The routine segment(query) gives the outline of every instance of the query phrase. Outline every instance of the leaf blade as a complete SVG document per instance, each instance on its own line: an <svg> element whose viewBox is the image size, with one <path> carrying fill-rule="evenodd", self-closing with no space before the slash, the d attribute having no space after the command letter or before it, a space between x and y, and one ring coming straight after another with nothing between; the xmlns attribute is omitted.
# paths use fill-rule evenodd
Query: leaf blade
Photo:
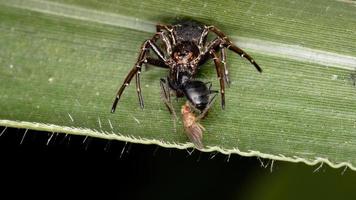
<svg viewBox="0 0 356 200"><path fill-rule="evenodd" d="M0 14L4 19L1 23L1 66L0 81L2 93L0 97L1 110L0 115L0 125L46 130L51 131L51 127L75 134L83 134L143 143L153 143L168 147L185 148L191 146L182 132L182 128L178 126L178 133L172 133L173 125L170 117L159 97L159 79L167 73L163 70L152 70L145 72L143 77L144 97L147 105L144 111L140 111L134 87L129 87L125 92L116 114L110 114L110 108L116 88L121 82L137 57L138 49L142 41L152 35L151 21L159 21L154 18L156 1L143 2L141 6L146 7L151 4L150 9L140 14L141 19L137 20L137 10L144 11L135 5L125 6L128 2L101 4L96 2L72 1L57 1L53 2L32 0L30 7L21 1L1 1ZM334 167L347 166L354 169L355 137L355 103L356 96L351 77L352 71L343 69L325 67L308 61L294 59L289 54L283 57L276 53L272 56L263 50L248 48L265 71L262 75L257 74L247 62L239 60L230 52L228 60L233 81L231 86L227 91L227 111L221 111L218 103L214 105L207 119L202 122L207 130L203 140L208 147L206 151L218 150L223 152L297 162L301 161L310 164L325 162ZM270 18L268 22L263 18L265 10L258 7L267 4L263 2L253 7L247 3L240 3L242 8L232 6L241 17L233 18L226 14L220 16L218 11L212 13L217 19L222 18L223 26L229 30L240 30L250 38L257 38L261 41L299 45L301 41L306 48L316 48L326 53L333 52L341 56L351 56L356 52L352 42L356 38L355 34L349 35L341 32L347 30L355 31L355 27L351 26L354 14L350 12L354 8L330 1L334 13L330 14L322 14L311 19L312 13L309 9L321 9L316 2L299 14L283 21L288 10L293 9L289 4L282 7L275 7L275 17ZM205 5L196 1L189 9L184 3L175 7L166 4L166 11L178 16L181 12L207 21L211 16L197 10ZM211 65L202 70L200 78L214 83L214 88L218 85ZM333 15L343 12L345 24L338 24L330 30L323 32L328 26ZM339 37L330 46L323 43L336 35ZM220 11L226 8L231 1L218 6ZM245 21L244 17L250 16L261 17ZM275 27L267 29L272 23L277 23ZM346 64L347 69L352 69L352 64ZM215 4L206 4L207 10ZM251 30L251 21L257 24ZM112 132L123 135L112 136ZM178 110L181 101L175 105ZM313 22L319 22L315 28ZM115 14L115 8L120 10ZM326 15L326 19L319 19Z"/></svg>

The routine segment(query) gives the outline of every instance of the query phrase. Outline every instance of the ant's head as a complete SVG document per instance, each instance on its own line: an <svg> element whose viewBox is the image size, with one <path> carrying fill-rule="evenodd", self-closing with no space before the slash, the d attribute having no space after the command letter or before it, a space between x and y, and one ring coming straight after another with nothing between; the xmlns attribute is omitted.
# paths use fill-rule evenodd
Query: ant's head
<svg viewBox="0 0 356 200"><path fill-rule="evenodd" d="M197 45L192 42L188 42L184 41L186 42L182 42L176 45L173 50L173 54L172 56L174 60L177 64L187 64L196 58L199 54L199 50L197 46Z"/></svg>

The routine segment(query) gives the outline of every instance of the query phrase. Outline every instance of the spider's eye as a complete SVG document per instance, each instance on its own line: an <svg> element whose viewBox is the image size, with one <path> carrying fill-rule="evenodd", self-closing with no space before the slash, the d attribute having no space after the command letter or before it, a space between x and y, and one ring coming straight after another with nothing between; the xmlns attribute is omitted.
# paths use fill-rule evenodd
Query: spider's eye
<svg viewBox="0 0 356 200"><path fill-rule="evenodd" d="M181 43L176 45L173 50L173 58L177 63L182 64L186 64L193 60L198 54L199 52L199 50L195 44L190 42L183 42Z"/></svg>
<svg viewBox="0 0 356 200"><path fill-rule="evenodd" d="M187 52L183 51L185 52L175 52L173 56L174 59L177 63L184 64L191 61L193 58L193 53L191 52Z"/></svg>
<svg viewBox="0 0 356 200"><path fill-rule="evenodd" d="M181 51L181 56L184 57L190 54L192 54L192 53L187 51L183 51L182 53Z"/></svg>

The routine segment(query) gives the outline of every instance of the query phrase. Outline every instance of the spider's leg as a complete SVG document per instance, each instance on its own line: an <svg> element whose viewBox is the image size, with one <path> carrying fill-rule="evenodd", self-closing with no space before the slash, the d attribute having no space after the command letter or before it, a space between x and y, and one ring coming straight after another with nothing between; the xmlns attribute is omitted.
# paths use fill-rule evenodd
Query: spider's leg
<svg viewBox="0 0 356 200"><path fill-rule="evenodd" d="M146 60L146 56L148 48L152 48L154 52L158 57L160 59L164 61L166 61L163 54L160 49L156 46L152 40L146 40L143 44L141 48L141 50L136 63L132 69L130 70L119 90L117 91L115 99L112 106L111 112L114 113L117 106L117 104L120 99L122 94L125 89L130 83L133 77L136 75L137 93L138 91L139 100L141 108L143 108L143 99L141 93L140 80L140 76L138 75L141 71L142 65Z"/></svg>
<svg viewBox="0 0 356 200"><path fill-rule="evenodd" d="M153 49L154 53L158 56L159 59L149 58L151 57L145 57L146 55L142 58L144 63L146 63L165 68L169 68L170 67L165 64L166 59L164 54L160 49L155 43L159 37L165 44L166 46L166 52L170 55L172 51L171 45L169 40L167 36L166 36L164 32L159 32L155 34L151 40L148 40L149 46ZM140 67L136 75L136 88L141 108L144 108L143 97L142 97L140 80L141 66Z"/></svg>
<svg viewBox="0 0 356 200"><path fill-rule="evenodd" d="M140 75L141 71L142 68L140 67L136 75L136 88L138 95L140 106L142 109L144 106L143 99L141 91ZM156 67L167 68L165 69L169 68L162 60L154 59L156 58L147 57L144 59L144 63L150 64L156 66Z"/></svg>
<svg viewBox="0 0 356 200"><path fill-rule="evenodd" d="M230 86L230 82L229 75L227 67L226 58L226 48L222 48L221 51L221 58L222 58L221 62L223 63L224 69L224 79L227 85Z"/></svg>
<svg viewBox="0 0 356 200"><path fill-rule="evenodd" d="M203 53L197 58L199 59L198 64L198 66L204 65L211 57L209 53Z"/></svg>
<svg viewBox="0 0 356 200"><path fill-rule="evenodd" d="M140 107L143 108L144 108L144 103L141 90L141 85L140 78L141 68L143 67L140 67L137 72L135 78L136 76L136 89L139 101Z"/></svg>
<svg viewBox="0 0 356 200"><path fill-rule="evenodd" d="M256 63L252 57L241 49L230 42L231 43L227 45L227 47L228 49L233 51L238 54L242 57L246 58L250 63L254 65L254 66L257 70L257 71L261 73L262 72L262 68Z"/></svg>
<svg viewBox="0 0 356 200"><path fill-rule="evenodd" d="M211 58L210 50L213 49L213 50L217 48L223 42L221 38L217 38L207 44L204 49L204 51L201 51L200 55L198 57L198 61L199 59L198 64L199 66L204 64L209 58Z"/></svg>
<svg viewBox="0 0 356 200"><path fill-rule="evenodd" d="M148 42L149 45L145 48L151 48L155 54L156 54L159 59L165 62L166 60L166 59L163 52L160 49L154 42L153 40L148 40L144 43Z"/></svg>
<svg viewBox="0 0 356 200"><path fill-rule="evenodd" d="M246 58L259 72L262 72L262 70L260 66L255 62L253 58L244 51L232 43L230 39L220 30L217 28L213 26L208 26L209 30L213 32L222 39L224 40L224 46L230 50L231 50L238 54L242 57Z"/></svg>
<svg viewBox="0 0 356 200"><path fill-rule="evenodd" d="M171 32L173 27L170 25L161 24L157 24L156 27L156 31L159 32L163 30L170 32Z"/></svg>
<svg viewBox="0 0 356 200"><path fill-rule="evenodd" d="M205 27L205 29L203 31L199 40L198 46L201 47L205 45L206 39L209 32L209 27Z"/></svg>
<svg viewBox="0 0 356 200"><path fill-rule="evenodd" d="M125 89L130 83L134 75L137 74L137 73L141 67L142 63L142 61L138 61L128 74L125 79L123 84L122 84L120 88L117 92L115 99L113 103L111 111L112 113L115 112L117 105L120 99L122 94ZM139 99L141 107L144 104L140 102L143 100L140 98ZM136 83L139 83L138 78L140 78L136 76ZM138 90L139 95L140 94L140 90Z"/></svg>
<svg viewBox="0 0 356 200"><path fill-rule="evenodd" d="M173 34L173 26L169 25L159 24L156 25L156 30L157 32L161 32L166 31L170 33L170 39L173 41L170 41L174 44L176 44L174 32Z"/></svg>
<svg viewBox="0 0 356 200"><path fill-rule="evenodd" d="M145 61L146 64L154 65L153 66L162 68L169 69L169 66L165 64L166 63L161 60L155 58L147 57Z"/></svg>
<svg viewBox="0 0 356 200"><path fill-rule="evenodd" d="M223 78L224 78L223 66L222 65L221 60L218 56L216 52L212 49L210 52L215 64L217 73L218 79L220 83L220 88L221 100L221 104L223 110L225 106L225 83Z"/></svg>
<svg viewBox="0 0 356 200"><path fill-rule="evenodd" d="M120 88L117 93L114 101L112 107L111 111L112 113L115 112L117 105L118 102L124 90L129 84L134 75L136 74L138 69L136 68L138 67L133 67L135 68L132 68L128 75L126 77L124 81L124 82Z"/></svg>
<svg viewBox="0 0 356 200"><path fill-rule="evenodd" d="M170 55L172 54L172 47L170 39L166 34L166 32L160 31L162 32L157 32L156 35L155 39L158 39L157 36L162 40L165 45L165 49L169 56Z"/></svg>

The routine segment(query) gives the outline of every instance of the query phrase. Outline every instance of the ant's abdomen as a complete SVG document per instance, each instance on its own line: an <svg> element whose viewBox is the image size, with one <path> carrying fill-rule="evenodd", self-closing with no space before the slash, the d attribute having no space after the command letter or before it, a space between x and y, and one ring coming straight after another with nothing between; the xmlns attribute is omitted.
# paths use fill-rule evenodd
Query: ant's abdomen
<svg viewBox="0 0 356 200"><path fill-rule="evenodd" d="M209 97L211 93L210 90L204 82L200 81L197 81L192 80L185 82L185 83L182 89L185 95L192 105L201 111L204 110L209 103Z"/></svg>

